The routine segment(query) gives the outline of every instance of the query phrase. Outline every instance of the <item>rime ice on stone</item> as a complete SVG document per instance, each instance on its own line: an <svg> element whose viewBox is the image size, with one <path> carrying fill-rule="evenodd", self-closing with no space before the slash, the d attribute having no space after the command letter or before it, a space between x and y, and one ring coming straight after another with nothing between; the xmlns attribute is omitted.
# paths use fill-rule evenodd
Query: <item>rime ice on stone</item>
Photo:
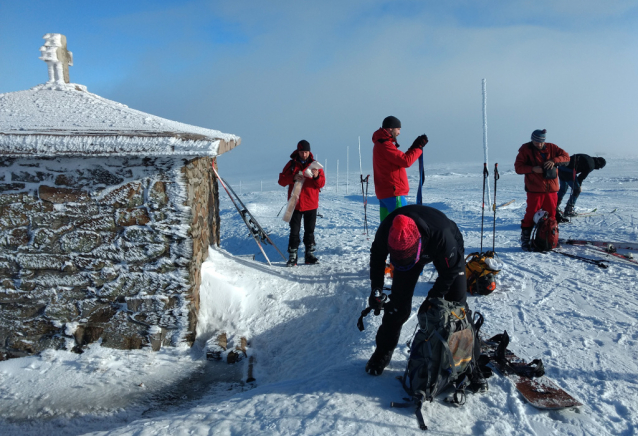
<svg viewBox="0 0 638 436"><path fill-rule="evenodd" d="M47 62L49 79L47 83L70 83L68 66L73 66L73 59L72 52L67 50L67 45L66 38L63 34L48 33L43 36L45 43L40 49L41 55L40 59Z"/></svg>

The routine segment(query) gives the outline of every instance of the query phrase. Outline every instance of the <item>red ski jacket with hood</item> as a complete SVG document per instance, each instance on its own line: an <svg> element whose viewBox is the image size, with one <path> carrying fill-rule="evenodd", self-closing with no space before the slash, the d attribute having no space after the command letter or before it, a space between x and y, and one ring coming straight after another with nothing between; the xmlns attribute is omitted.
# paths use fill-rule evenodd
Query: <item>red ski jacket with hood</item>
<svg viewBox="0 0 638 436"><path fill-rule="evenodd" d="M545 143L545 147L541 150L537 149L531 141L521 146L518 152L514 165L516 173L525 175L525 192L544 193L558 192L559 188L559 180L557 176L555 179L545 179L542 173L533 173L533 167L538 166L542 167L546 161L551 160L556 164L565 162L569 162L570 158L566 152L553 143Z"/></svg>
<svg viewBox="0 0 638 436"><path fill-rule="evenodd" d="M411 148L405 153L399 150L396 141L386 129L382 128L373 133L372 139L374 144L373 151L373 168L375 188L375 193L378 199L382 199L399 196L406 196L409 192L409 186L406 169L412 165L422 154L422 150L418 148Z"/></svg>
<svg viewBox="0 0 638 436"><path fill-rule="evenodd" d="M325 175L323 169L319 169L317 178L305 178L300 195L300 197L295 209L301 212L317 209L319 205L319 195L320 189L324 187L325 183ZM282 186L288 186L288 200L290 198L295 181L294 176L300 171L304 171L314 160L313 154L310 152L308 159L302 164L299 159L299 152L296 150L290 155L291 159L286 165L279 175L278 183Z"/></svg>

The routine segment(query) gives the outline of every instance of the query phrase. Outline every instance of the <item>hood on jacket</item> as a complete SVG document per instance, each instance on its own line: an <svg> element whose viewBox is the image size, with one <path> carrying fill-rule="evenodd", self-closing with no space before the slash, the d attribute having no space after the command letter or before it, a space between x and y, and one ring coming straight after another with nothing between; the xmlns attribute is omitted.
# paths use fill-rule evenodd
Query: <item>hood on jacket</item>
<svg viewBox="0 0 638 436"><path fill-rule="evenodd" d="M399 148L399 144L398 143L386 129L382 128L381 128L374 132L374 133L372 137L372 141L375 143L385 143L389 141L394 144L397 148Z"/></svg>

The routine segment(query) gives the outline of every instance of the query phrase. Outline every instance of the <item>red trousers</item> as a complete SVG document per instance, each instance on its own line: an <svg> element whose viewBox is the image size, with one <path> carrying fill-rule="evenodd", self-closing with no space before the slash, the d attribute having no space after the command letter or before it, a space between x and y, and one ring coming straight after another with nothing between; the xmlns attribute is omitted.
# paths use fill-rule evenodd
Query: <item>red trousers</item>
<svg viewBox="0 0 638 436"><path fill-rule="evenodd" d="M535 225L533 218L535 213L540 209L545 210L551 217L555 217L557 205L557 192L545 193L537 193L527 192L527 206L525 215L521 223L521 228L532 227Z"/></svg>

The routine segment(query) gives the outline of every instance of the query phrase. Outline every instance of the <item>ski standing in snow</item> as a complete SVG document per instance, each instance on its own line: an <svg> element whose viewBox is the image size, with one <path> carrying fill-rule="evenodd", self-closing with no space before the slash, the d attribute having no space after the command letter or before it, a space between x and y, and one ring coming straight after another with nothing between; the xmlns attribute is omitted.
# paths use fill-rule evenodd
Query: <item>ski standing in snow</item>
<svg viewBox="0 0 638 436"><path fill-rule="evenodd" d="M534 224L533 216L538 210L543 209L554 219L556 215L557 195L559 187L556 164L569 162L569 155L555 144L546 142L546 129L534 131L531 136L531 141L522 145L519 149L514 165L517 174L525 174L525 189L527 193L527 206L525 214L521 222L521 248L525 251L531 251L530 239Z"/></svg>
<svg viewBox="0 0 638 436"><path fill-rule="evenodd" d="M301 223L303 217L304 233L303 240L305 248L304 259L305 264L315 264L319 261L314 254L316 246L314 233L319 202L319 191L325 184L325 177L323 169L309 169L315 161L311 151L309 142L305 140L300 140L296 149L290 156L290 160L279 175L278 184L288 188L288 200L292 198L294 185L299 181L300 190L297 194L298 198L290 219L290 231L288 247L289 258L286 266L297 266L297 253L300 242L300 235Z"/></svg>

